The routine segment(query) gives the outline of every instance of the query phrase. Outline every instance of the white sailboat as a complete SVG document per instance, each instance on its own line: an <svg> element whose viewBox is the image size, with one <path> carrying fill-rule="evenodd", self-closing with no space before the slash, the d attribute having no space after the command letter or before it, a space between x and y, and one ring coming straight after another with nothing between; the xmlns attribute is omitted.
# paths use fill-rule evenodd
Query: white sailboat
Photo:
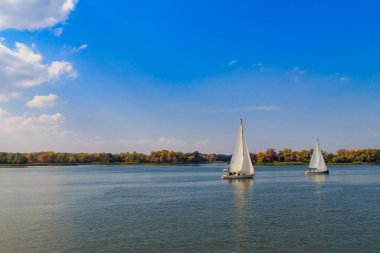
<svg viewBox="0 0 380 253"><path fill-rule="evenodd" d="M241 119L240 125L238 131L235 147L230 163L228 168L224 170L225 174L222 177L222 179L252 179L254 174L254 168L252 164L247 146L245 142L243 128L243 123Z"/></svg>
<svg viewBox="0 0 380 253"><path fill-rule="evenodd" d="M310 162L309 167L310 170L305 171L305 174L328 174L329 172L322 154L321 150L319 146L319 140L317 140L317 143L312 155Z"/></svg>

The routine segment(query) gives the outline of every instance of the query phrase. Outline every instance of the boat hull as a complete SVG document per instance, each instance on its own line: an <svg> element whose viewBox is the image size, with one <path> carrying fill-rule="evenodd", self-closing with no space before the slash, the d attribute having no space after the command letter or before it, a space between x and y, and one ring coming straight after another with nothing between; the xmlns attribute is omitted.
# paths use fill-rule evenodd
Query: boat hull
<svg viewBox="0 0 380 253"><path fill-rule="evenodd" d="M326 175L324 174L329 174L329 171L328 170L326 171L309 170L308 170L304 172L306 173L304 174L312 175L316 175L323 174Z"/></svg>
<svg viewBox="0 0 380 253"><path fill-rule="evenodd" d="M226 174L224 175L220 178L225 179L253 179L254 174L253 176L253 174L247 175L230 175Z"/></svg>

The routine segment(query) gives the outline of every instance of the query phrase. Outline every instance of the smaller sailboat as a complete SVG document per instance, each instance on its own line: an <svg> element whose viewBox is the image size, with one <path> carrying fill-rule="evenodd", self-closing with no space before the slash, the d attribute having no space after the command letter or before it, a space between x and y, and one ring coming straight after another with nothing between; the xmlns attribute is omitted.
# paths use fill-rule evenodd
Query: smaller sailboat
<svg viewBox="0 0 380 253"><path fill-rule="evenodd" d="M229 166L229 167L224 170L225 174L222 177L222 179L252 179L254 174L254 168L252 164L247 146L245 142L243 130L243 123L241 118L240 125L238 131L235 147Z"/></svg>
<svg viewBox="0 0 380 253"><path fill-rule="evenodd" d="M327 167L320 148L319 144L319 140L317 140L317 143L312 155L310 162L309 167L310 170L305 171L305 174L329 174L329 171Z"/></svg>

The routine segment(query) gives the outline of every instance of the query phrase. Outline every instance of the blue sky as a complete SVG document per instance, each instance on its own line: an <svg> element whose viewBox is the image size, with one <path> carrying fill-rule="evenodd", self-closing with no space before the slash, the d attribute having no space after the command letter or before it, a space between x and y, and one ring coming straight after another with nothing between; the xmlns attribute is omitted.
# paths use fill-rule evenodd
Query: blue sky
<svg viewBox="0 0 380 253"><path fill-rule="evenodd" d="M169 149L191 151L231 153L240 117L244 118L246 137L251 151L263 150L268 147L303 149L310 149L319 137L323 150L334 151L339 148L379 148L380 138L380 86L380 32L379 4L374 1L238 1L114 1L35 0L28 7L8 0L0 4L0 76L0 120L4 122L0 128L1 151L34 151L49 150L75 152L118 152Z"/></svg>

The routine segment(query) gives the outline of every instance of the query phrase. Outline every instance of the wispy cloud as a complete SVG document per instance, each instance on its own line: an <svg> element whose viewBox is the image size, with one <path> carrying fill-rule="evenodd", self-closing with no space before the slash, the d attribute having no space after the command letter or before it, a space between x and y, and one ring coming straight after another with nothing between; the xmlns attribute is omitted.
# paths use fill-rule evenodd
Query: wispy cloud
<svg viewBox="0 0 380 253"><path fill-rule="evenodd" d="M0 102L6 102L11 99L17 97L19 97L21 94L18 92L3 92L5 93L0 93Z"/></svg>
<svg viewBox="0 0 380 253"><path fill-rule="evenodd" d="M257 69L261 71L264 70L264 64L261 62L257 63L256 63L253 65L255 69Z"/></svg>
<svg viewBox="0 0 380 253"><path fill-rule="evenodd" d="M345 76L341 76L339 79L339 81L340 81L344 82L349 80L349 78Z"/></svg>
<svg viewBox="0 0 380 253"><path fill-rule="evenodd" d="M197 148L201 147L206 146L210 143L210 140L206 139L203 140L195 141L194 144L195 147Z"/></svg>
<svg viewBox="0 0 380 253"><path fill-rule="evenodd" d="M225 113L228 112L241 112L260 111L276 111L280 109L279 107L272 105L260 105L258 106L245 106L232 108L228 108L219 110L212 110L215 112Z"/></svg>
<svg viewBox="0 0 380 253"><path fill-rule="evenodd" d="M4 109L0 107L0 118L8 115L8 112Z"/></svg>
<svg viewBox="0 0 380 253"><path fill-rule="evenodd" d="M71 49L71 53L72 53L74 54L79 52L87 48L88 48L88 44L82 44L81 46L74 48Z"/></svg>
<svg viewBox="0 0 380 253"><path fill-rule="evenodd" d="M300 81L301 77L303 77L305 75L306 71L301 69L298 67L294 67L292 70L291 75L293 75L293 81L296 82Z"/></svg>
<svg viewBox="0 0 380 253"><path fill-rule="evenodd" d="M271 105L264 105L260 106L255 106L251 108L250 109L249 107L245 109L249 110L264 111L275 111L279 110L279 107Z"/></svg>
<svg viewBox="0 0 380 253"><path fill-rule="evenodd" d="M237 60L232 60L226 65L231 66L237 63Z"/></svg>
<svg viewBox="0 0 380 253"><path fill-rule="evenodd" d="M64 29L60 27L55 29L54 30L54 35L57 37L61 37L61 36L63 33Z"/></svg>
<svg viewBox="0 0 380 253"><path fill-rule="evenodd" d="M337 83L338 82L346 82L350 80L350 78L345 75L342 74L338 72L336 72L334 76L334 77Z"/></svg>

